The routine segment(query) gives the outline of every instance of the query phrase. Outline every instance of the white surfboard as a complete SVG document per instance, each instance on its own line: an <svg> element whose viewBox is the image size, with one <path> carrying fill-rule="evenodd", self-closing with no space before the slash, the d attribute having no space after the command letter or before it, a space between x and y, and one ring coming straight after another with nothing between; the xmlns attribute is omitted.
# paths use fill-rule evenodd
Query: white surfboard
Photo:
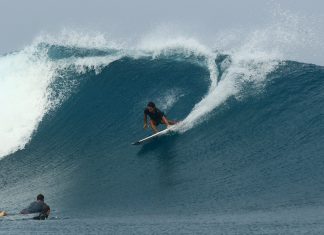
<svg viewBox="0 0 324 235"><path fill-rule="evenodd" d="M0 216L0 220L30 220L39 215L39 213L23 214L17 213L19 214L9 214L5 215L5 216L1 214Z"/></svg>
<svg viewBox="0 0 324 235"><path fill-rule="evenodd" d="M139 145L152 139L165 134L171 131L172 131L172 130L174 126L170 128L167 128L163 130L152 135L138 141L132 143L132 145Z"/></svg>

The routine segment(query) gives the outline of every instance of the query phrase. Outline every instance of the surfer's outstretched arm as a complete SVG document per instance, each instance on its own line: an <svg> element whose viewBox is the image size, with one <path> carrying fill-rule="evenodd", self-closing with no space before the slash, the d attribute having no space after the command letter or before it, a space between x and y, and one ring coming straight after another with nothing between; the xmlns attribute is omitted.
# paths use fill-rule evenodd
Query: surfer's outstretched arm
<svg viewBox="0 0 324 235"><path fill-rule="evenodd" d="M170 125L174 125L178 122L170 120L168 120L164 115L162 118L163 123L167 125L168 128Z"/></svg>

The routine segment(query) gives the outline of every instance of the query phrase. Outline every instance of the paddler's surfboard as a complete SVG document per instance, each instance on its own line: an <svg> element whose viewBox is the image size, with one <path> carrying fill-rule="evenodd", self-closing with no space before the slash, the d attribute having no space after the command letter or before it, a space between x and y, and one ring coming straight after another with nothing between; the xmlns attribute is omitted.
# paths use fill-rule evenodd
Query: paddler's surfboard
<svg viewBox="0 0 324 235"><path fill-rule="evenodd" d="M154 134L138 141L132 143L132 145L139 145L148 141L154 138L165 134L171 131L174 128L170 127L172 128L168 128Z"/></svg>
<svg viewBox="0 0 324 235"><path fill-rule="evenodd" d="M21 213L15 214L6 214L5 212L1 212L0 210L0 221L3 220L30 220L35 219L35 217L39 216L39 213L25 214L19 214Z"/></svg>

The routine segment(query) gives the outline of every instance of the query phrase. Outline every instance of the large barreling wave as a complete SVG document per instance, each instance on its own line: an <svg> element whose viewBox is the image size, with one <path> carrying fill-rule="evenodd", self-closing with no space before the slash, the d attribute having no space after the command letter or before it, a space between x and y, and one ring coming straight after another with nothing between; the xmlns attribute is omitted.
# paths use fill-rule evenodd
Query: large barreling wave
<svg viewBox="0 0 324 235"><path fill-rule="evenodd" d="M54 196L49 199L59 213L84 215L81 211L87 210L87 215L94 214L173 213L196 212L219 213L223 211L322 205L324 196L323 184L324 120L324 68L320 66L287 60L281 48L290 43L283 31L271 29L255 32L237 46L227 50L220 48L213 49L192 38L172 36L161 38L149 37L133 46L112 42L100 35L92 36L68 32L63 33L60 37L43 36L24 49L0 57L0 134L1 200L9 211L17 209L38 190ZM151 134L143 129L143 109L148 101L152 101L172 119L183 120L176 132L141 146L133 146L129 143ZM268 44L267 37L278 41Z"/></svg>
<svg viewBox="0 0 324 235"><path fill-rule="evenodd" d="M180 37L159 41L152 45L148 42L142 43L148 46L145 48L142 44L135 48L124 48L114 43L110 43L99 37L103 42L96 47L97 37L87 38L87 43L80 43L78 39L84 35L74 35L77 39L72 40L69 45L66 41L71 35L65 35L56 41L48 38L37 39L35 43L21 51L9 54L1 57L1 93L3 97L3 113L1 123L1 141L3 145L0 151L0 156L3 157L18 150L23 149L37 130L39 124L45 114L55 113L57 109L73 94L76 96L85 89L81 84L86 83L92 77L101 78L102 80L109 79L105 74L118 63L126 67L109 76L115 77L127 72L135 72L138 66L142 65L141 71L149 74L141 78L139 72L121 80L137 78L136 82L144 87L148 86L146 80L152 81L151 91L144 93L144 100L132 100L139 103L143 106L148 100L155 100L161 108L169 110L181 99L193 99L187 106L187 112L182 114L179 118L184 119L179 131L184 132L206 119L208 114L232 96L240 96L244 84L249 83L257 89L265 85L267 75L280 64L279 54L268 54L262 51L254 52L252 48L242 48L232 55L209 49L195 40ZM197 81L205 89L204 93L195 92L194 87L190 88L190 93L183 85L171 86L175 81L184 83ZM177 76L177 69L168 71L165 67L166 65L190 69L187 75ZM121 88L118 84L114 89Z"/></svg>

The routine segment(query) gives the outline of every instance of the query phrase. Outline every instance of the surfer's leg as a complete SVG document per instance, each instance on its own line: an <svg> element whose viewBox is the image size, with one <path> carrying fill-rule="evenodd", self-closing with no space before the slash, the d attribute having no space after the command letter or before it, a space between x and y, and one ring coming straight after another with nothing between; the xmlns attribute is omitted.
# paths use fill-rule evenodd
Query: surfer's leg
<svg viewBox="0 0 324 235"><path fill-rule="evenodd" d="M150 123L151 127L156 134L158 132L155 122L152 120L150 120Z"/></svg>

